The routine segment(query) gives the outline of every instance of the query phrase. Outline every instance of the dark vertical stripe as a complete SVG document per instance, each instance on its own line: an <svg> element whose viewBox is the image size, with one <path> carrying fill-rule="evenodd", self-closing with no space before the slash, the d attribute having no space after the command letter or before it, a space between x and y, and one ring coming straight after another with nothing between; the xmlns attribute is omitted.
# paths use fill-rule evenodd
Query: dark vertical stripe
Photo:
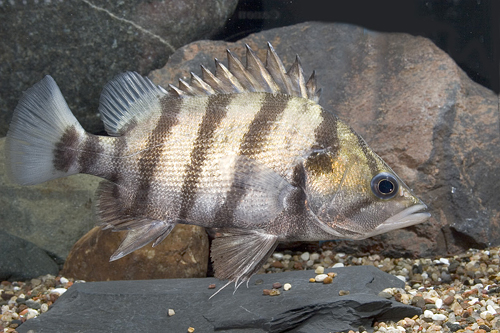
<svg viewBox="0 0 500 333"><path fill-rule="evenodd" d="M328 148L332 156L332 159L336 157L340 148L340 144L338 136L338 129L337 131L339 121L337 117L328 111L323 109L321 114L323 119L318 127L315 132L315 140L317 145L319 149L326 149Z"/></svg>
<svg viewBox="0 0 500 333"><path fill-rule="evenodd" d="M266 94L261 108L255 116L243 138L239 150L239 155L244 155L250 157L261 152L264 145L273 125L274 125L277 119L285 110L289 102L292 97L288 95L282 94L275 95L271 94Z"/></svg>
<svg viewBox="0 0 500 333"><path fill-rule="evenodd" d="M271 132L272 127L280 115L285 111L292 96L281 94L276 95L270 94L266 94L260 110L258 111L243 138L239 148L238 156L245 156L251 158L264 150L266 141ZM215 224L222 226L233 220L235 211L240 201L246 193L233 184L227 195L226 200L216 213L214 220ZM243 167L236 162L235 168Z"/></svg>
<svg viewBox="0 0 500 333"><path fill-rule="evenodd" d="M156 168L157 165L160 161L162 154L162 148L155 148L151 149L146 149L142 154L138 162L138 185L133 198L131 198L131 203L130 207L127 211L130 215L137 216L144 215L148 208L148 197ZM178 124L178 116L181 111L182 102L182 98L162 98L161 103L162 113L158 120L157 125L149 135L147 141L147 147L154 147L158 144L167 141L172 132L172 128Z"/></svg>
<svg viewBox="0 0 500 333"><path fill-rule="evenodd" d="M55 145L53 153L54 154L53 165L56 170L66 172L78 161L78 147L80 143L80 137L77 131L74 126L68 126L59 141Z"/></svg>
<svg viewBox="0 0 500 333"><path fill-rule="evenodd" d="M181 206L179 214L179 219L186 219L195 202L196 196L196 189L206 156L208 150L213 146L213 136L215 131L228 112L226 108L234 97L228 94L218 94L216 95L211 95L208 99L206 111L201 122L193 148L190 155L191 159L184 173L184 179L181 192Z"/></svg>
<svg viewBox="0 0 500 333"><path fill-rule="evenodd" d="M99 137L91 134L87 134L84 141L79 149L80 151L78 158L78 163L80 167L80 173L90 174L101 177L105 175L106 161L102 161L100 157L104 150L99 141Z"/></svg>

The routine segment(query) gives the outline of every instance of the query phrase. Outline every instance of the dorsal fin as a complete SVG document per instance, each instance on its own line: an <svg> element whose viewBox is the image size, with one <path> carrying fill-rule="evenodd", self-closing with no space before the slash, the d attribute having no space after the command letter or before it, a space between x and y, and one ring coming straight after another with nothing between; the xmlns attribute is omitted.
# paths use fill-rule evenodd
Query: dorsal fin
<svg viewBox="0 0 500 333"><path fill-rule="evenodd" d="M202 79L191 72L191 79L189 83L180 79L178 87L170 85L169 94L178 97L204 95L237 93L248 92L258 92L281 93L310 99L315 102L319 102L320 91L317 87L314 71L306 83L304 76L303 70L298 57L287 72L281 60L270 43L268 43L267 57L264 65L253 50L246 44L246 66L243 66L241 62L227 49L228 67L224 66L221 62L215 59L215 74L212 73L202 65Z"/></svg>
<svg viewBox="0 0 500 333"><path fill-rule="evenodd" d="M135 122L139 123L141 118L148 116L153 112L161 112L159 105L160 98L168 94L166 90L161 87L154 85L149 79L134 72L126 72L118 75L104 86L100 99L99 111L107 133L112 136L118 136L123 134L129 124Z"/></svg>

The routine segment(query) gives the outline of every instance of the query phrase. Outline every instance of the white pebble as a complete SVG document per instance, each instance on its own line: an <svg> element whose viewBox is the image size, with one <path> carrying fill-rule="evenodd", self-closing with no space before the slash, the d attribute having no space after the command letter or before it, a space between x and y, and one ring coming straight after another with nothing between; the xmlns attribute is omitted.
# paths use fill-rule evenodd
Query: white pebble
<svg viewBox="0 0 500 333"><path fill-rule="evenodd" d="M402 275L397 275L396 277L401 280L401 281L406 282L406 277Z"/></svg>
<svg viewBox="0 0 500 333"><path fill-rule="evenodd" d="M63 277L60 278L60 283L63 284L65 284L69 282L69 280L67 278Z"/></svg>
<svg viewBox="0 0 500 333"><path fill-rule="evenodd" d="M438 309L442 307L443 303L444 302L440 299L437 299L435 302L436 309L437 307Z"/></svg>
<svg viewBox="0 0 500 333"><path fill-rule="evenodd" d="M306 262L306 266L308 267L312 267L314 265L314 261L313 260L309 260Z"/></svg>
<svg viewBox="0 0 500 333"><path fill-rule="evenodd" d="M50 293L56 293L60 295L61 295L67 291L67 289L63 288L56 288L51 290L50 289Z"/></svg>
<svg viewBox="0 0 500 333"><path fill-rule="evenodd" d="M433 314L433 312L429 310L425 310L423 314L424 318L432 318Z"/></svg>
<svg viewBox="0 0 500 333"><path fill-rule="evenodd" d="M323 266L319 266L315 269L315 273L318 274L323 274L324 272L324 268Z"/></svg>
<svg viewBox="0 0 500 333"><path fill-rule="evenodd" d="M284 256L282 253L280 253L276 252L278 253L273 253L273 255L272 255L275 260L282 260Z"/></svg>
<svg viewBox="0 0 500 333"><path fill-rule="evenodd" d="M38 311L34 309L28 308L28 311L26 315L26 319L31 319L36 317L40 314L39 313Z"/></svg>
<svg viewBox="0 0 500 333"><path fill-rule="evenodd" d="M320 274L316 276L315 279L316 282L323 282L326 277L328 277L328 275L326 274Z"/></svg>
<svg viewBox="0 0 500 333"><path fill-rule="evenodd" d="M291 285L290 283L285 283L283 287L284 290L286 291L290 290L292 286Z"/></svg>
<svg viewBox="0 0 500 333"><path fill-rule="evenodd" d="M334 268L340 267L344 267L344 264L342 263L337 263L332 266Z"/></svg>
<svg viewBox="0 0 500 333"><path fill-rule="evenodd" d="M310 256L310 260L314 260L314 261L319 259L320 255L317 253L312 253Z"/></svg>
<svg viewBox="0 0 500 333"><path fill-rule="evenodd" d="M40 312L43 313L47 312L48 310L48 304L44 303L42 304L41 305Z"/></svg>
<svg viewBox="0 0 500 333"><path fill-rule="evenodd" d="M289 254L285 254L283 257L284 260L289 260L293 257Z"/></svg>
<svg viewBox="0 0 500 333"><path fill-rule="evenodd" d="M447 319L446 315L442 314L438 313L440 314L436 314L432 315L432 320L439 321L443 321Z"/></svg>
<svg viewBox="0 0 500 333"><path fill-rule="evenodd" d="M449 259L445 258L441 258L439 259L440 263L447 265L449 265Z"/></svg>
<svg viewBox="0 0 500 333"><path fill-rule="evenodd" d="M168 309L168 316L170 317L175 315L175 311L172 309Z"/></svg>
<svg viewBox="0 0 500 333"><path fill-rule="evenodd" d="M302 256L300 256L303 261L308 261L310 257L310 256L309 252L305 252L300 255Z"/></svg>
<svg viewBox="0 0 500 333"><path fill-rule="evenodd" d="M346 255L347 254L343 253L340 252L335 255L338 256L340 258L342 258L346 256Z"/></svg>

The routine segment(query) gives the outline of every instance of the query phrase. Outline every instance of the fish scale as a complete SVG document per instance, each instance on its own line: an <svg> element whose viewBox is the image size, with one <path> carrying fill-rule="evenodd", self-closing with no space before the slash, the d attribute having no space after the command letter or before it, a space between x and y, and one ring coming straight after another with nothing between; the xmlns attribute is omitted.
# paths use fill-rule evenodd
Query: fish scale
<svg viewBox="0 0 500 333"><path fill-rule="evenodd" d="M272 46L268 44L266 66L247 45L246 67L228 50L228 67L217 60L215 75L202 66L201 78L192 72L190 82L179 80L178 86L169 85L168 91L133 72L121 73L104 87L98 107L108 136L96 136L85 132L71 112L54 80L49 75L26 92L17 106L7 135L6 152L7 169L11 178L21 184L29 185L78 173L85 173L105 178L98 189L97 215L104 228L128 231L125 239L110 259L116 260L153 241L153 246L164 240L177 223L198 225L209 229L215 237L210 250L216 277L234 282L236 288L258 271L280 241L346 239L360 239L423 222L429 217L425 206L382 159L346 124L318 104L320 91L317 86L314 72L306 82L298 57L287 72Z"/></svg>

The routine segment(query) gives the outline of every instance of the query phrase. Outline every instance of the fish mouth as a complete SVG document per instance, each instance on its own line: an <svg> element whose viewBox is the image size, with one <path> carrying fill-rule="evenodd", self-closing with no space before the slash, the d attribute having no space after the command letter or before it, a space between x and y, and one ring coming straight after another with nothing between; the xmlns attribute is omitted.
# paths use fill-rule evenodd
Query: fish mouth
<svg viewBox="0 0 500 333"><path fill-rule="evenodd" d="M390 231L392 230L404 228L410 226L421 223L427 220L432 215L427 212L421 212L428 207L424 204L417 204L407 208L385 220L382 224L378 225L367 237L369 237Z"/></svg>

